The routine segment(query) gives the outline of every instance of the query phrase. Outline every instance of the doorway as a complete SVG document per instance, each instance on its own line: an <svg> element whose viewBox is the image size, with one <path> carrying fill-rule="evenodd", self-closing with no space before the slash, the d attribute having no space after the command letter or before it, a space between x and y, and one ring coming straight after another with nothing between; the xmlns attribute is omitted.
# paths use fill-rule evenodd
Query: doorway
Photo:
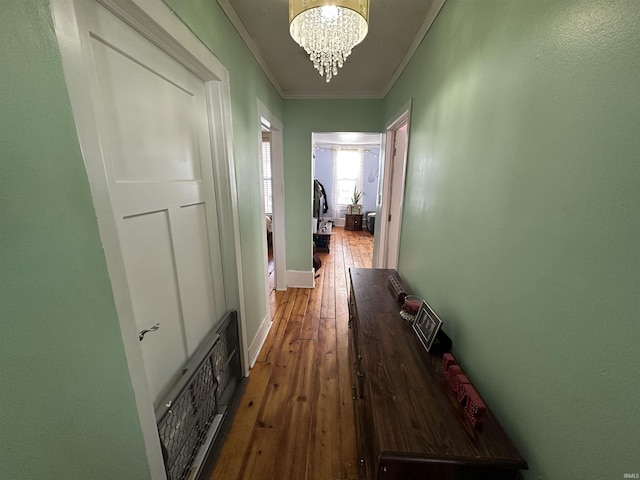
<svg viewBox="0 0 640 480"><path fill-rule="evenodd" d="M283 134L282 123L262 102L258 101L259 142L262 208L262 219L264 219L264 250L265 276L267 283L265 302L268 302L269 286L271 282L276 290L282 291L287 289L286 267L285 223L284 216L284 187ZM269 271L271 263L273 270L271 281ZM271 246L271 260L269 256L269 242Z"/></svg>
<svg viewBox="0 0 640 480"><path fill-rule="evenodd" d="M273 236L273 191L271 151L271 132L268 124L262 118L261 125L261 158L260 165L261 167L263 211L265 222L265 227L263 231L265 235L264 243L266 244L266 282L269 296L275 288L275 270L274 259Z"/></svg>
<svg viewBox="0 0 640 480"><path fill-rule="evenodd" d="M380 213L379 226L380 239L376 249L374 248L375 265L379 268L397 269L400 243L403 204L406 173L406 168L409 139L410 103L387 125L385 136L384 179L380 187L378 198L380 200L377 209Z"/></svg>
<svg viewBox="0 0 640 480"><path fill-rule="evenodd" d="M160 5L147 12L130 0L104 0L96 1L52 0L51 7L74 117L94 203L119 320L122 338L152 479L166 478L153 407L181 374L181 368L231 305L239 310L244 361L246 367L247 357L234 168L226 139L230 131L230 95L226 69L166 7Z"/></svg>
<svg viewBox="0 0 640 480"><path fill-rule="evenodd" d="M314 202L312 226L315 232L328 223L334 226L345 226L348 205L352 204L354 189L364 193L358 203L361 207L355 228L367 230L374 225L367 225L367 217L369 213L375 213L379 178L381 145L382 137L380 133L344 132L335 132L331 133L313 133L312 139L313 147L313 173L314 187L317 181L322 186L323 200L320 204ZM369 233L373 234L373 228Z"/></svg>

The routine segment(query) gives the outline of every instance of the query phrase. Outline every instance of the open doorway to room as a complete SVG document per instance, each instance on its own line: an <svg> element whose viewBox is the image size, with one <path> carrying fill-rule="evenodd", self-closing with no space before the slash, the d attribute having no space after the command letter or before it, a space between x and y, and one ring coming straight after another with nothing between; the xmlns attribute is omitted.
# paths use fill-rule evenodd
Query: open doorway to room
<svg viewBox="0 0 640 480"><path fill-rule="evenodd" d="M380 168L380 156L382 135L378 133L337 132L333 133L314 133L312 138L313 148L313 197L314 202L312 224L315 246L322 251L329 251L331 228L342 227L348 230L368 230L372 236L375 231L376 200ZM354 191L363 193L358 202L359 208L352 208Z"/></svg>
<svg viewBox="0 0 640 480"><path fill-rule="evenodd" d="M273 251L273 184L272 173L271 150L271 131L265 124L261 124L261 158L262 170L263 200L265 220L265 229L267 252L267 282L269 294L275 289L275 269Z"/></svg>
<svg viewBox="0 0 640 480"><path fill-rule="evenodd" d="M262 214L264 241L264 271L267 284L265 302L268 302L268 296L272 290L286 290L285 255L284 196L283 149L282 124L262 103L258 101L258 113L260 125L259 143L262 204Z"/></svg>
<svg viewBox="0 0 640 480"><path fill-rule="evenodd" d="M379 230L379 241L376 249L374 248L375 266L381 268L397 269L398 265L398 258L399 252L407 157L409 137L410 103L389 123L386 129L383 168L383 181L380 185L377 208L380 213Z"/></svg>

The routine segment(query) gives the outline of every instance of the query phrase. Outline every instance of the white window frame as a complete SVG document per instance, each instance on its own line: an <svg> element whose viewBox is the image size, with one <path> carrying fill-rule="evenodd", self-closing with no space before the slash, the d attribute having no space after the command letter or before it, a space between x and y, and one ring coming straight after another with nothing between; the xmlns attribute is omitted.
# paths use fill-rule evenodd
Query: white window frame
<svg viewBox="0 0 640 480"><path fill-rule="evenodd" d="M273 213L273 181L271 159L271 142L269 133L263 133L261 146L262 150L262 166L264 197L265 214L270 215Z"/></svg>
<svg viewBox="0 0 640 480"><path fill-rule="evenodd" d="M361 147L335 147L333 159L333 194L334 218L339 218L344 215L341 214L351 202L345 193L342 197L340 194L339 184L346 181L351 182L360 192L363 188L363 174L364 152ZM340 166L346 159L343 157L352 155L357 154L357 164L352 175L348 176L341 176ZM353 188L349 187L349 198L353 193Z"/></svg>

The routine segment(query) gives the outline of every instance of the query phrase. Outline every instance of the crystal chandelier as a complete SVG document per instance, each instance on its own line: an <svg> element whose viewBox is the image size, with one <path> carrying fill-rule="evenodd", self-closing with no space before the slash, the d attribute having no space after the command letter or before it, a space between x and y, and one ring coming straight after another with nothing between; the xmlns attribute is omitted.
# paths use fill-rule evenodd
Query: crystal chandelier
<svg viewBox="0 0 640 480"><path fill-rule="evenodd" d="M292 37L307 53L321 76L325 76L327 83L338 73L338 68L342 68L344 62L351 53L352 48L360 43L366 37L368 30L369 0L289 0L289 11L290 33Z"/></svg>

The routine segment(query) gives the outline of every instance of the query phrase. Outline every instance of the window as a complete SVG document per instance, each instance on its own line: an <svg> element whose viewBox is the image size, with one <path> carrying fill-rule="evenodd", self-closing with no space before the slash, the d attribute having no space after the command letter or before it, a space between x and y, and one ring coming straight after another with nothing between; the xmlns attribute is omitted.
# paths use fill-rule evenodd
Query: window
<svg viewBox="0 0 640 480"><path fill-rule="evenodd" d="M263 134L262 149L263 183L264 187L264 196L265 214L272 214L273 197L272 184L271 161L271 148L270 137L268 133Z"/></svg>
<svg viewBox="0 0 640 480"><path fill-rule="evenodd" d="M354 189L362 190L363 160L363 153L361 149L336 148L334 155L334 177L333 186L334 208L339 209L351 204L354 191Z"/></svg>

